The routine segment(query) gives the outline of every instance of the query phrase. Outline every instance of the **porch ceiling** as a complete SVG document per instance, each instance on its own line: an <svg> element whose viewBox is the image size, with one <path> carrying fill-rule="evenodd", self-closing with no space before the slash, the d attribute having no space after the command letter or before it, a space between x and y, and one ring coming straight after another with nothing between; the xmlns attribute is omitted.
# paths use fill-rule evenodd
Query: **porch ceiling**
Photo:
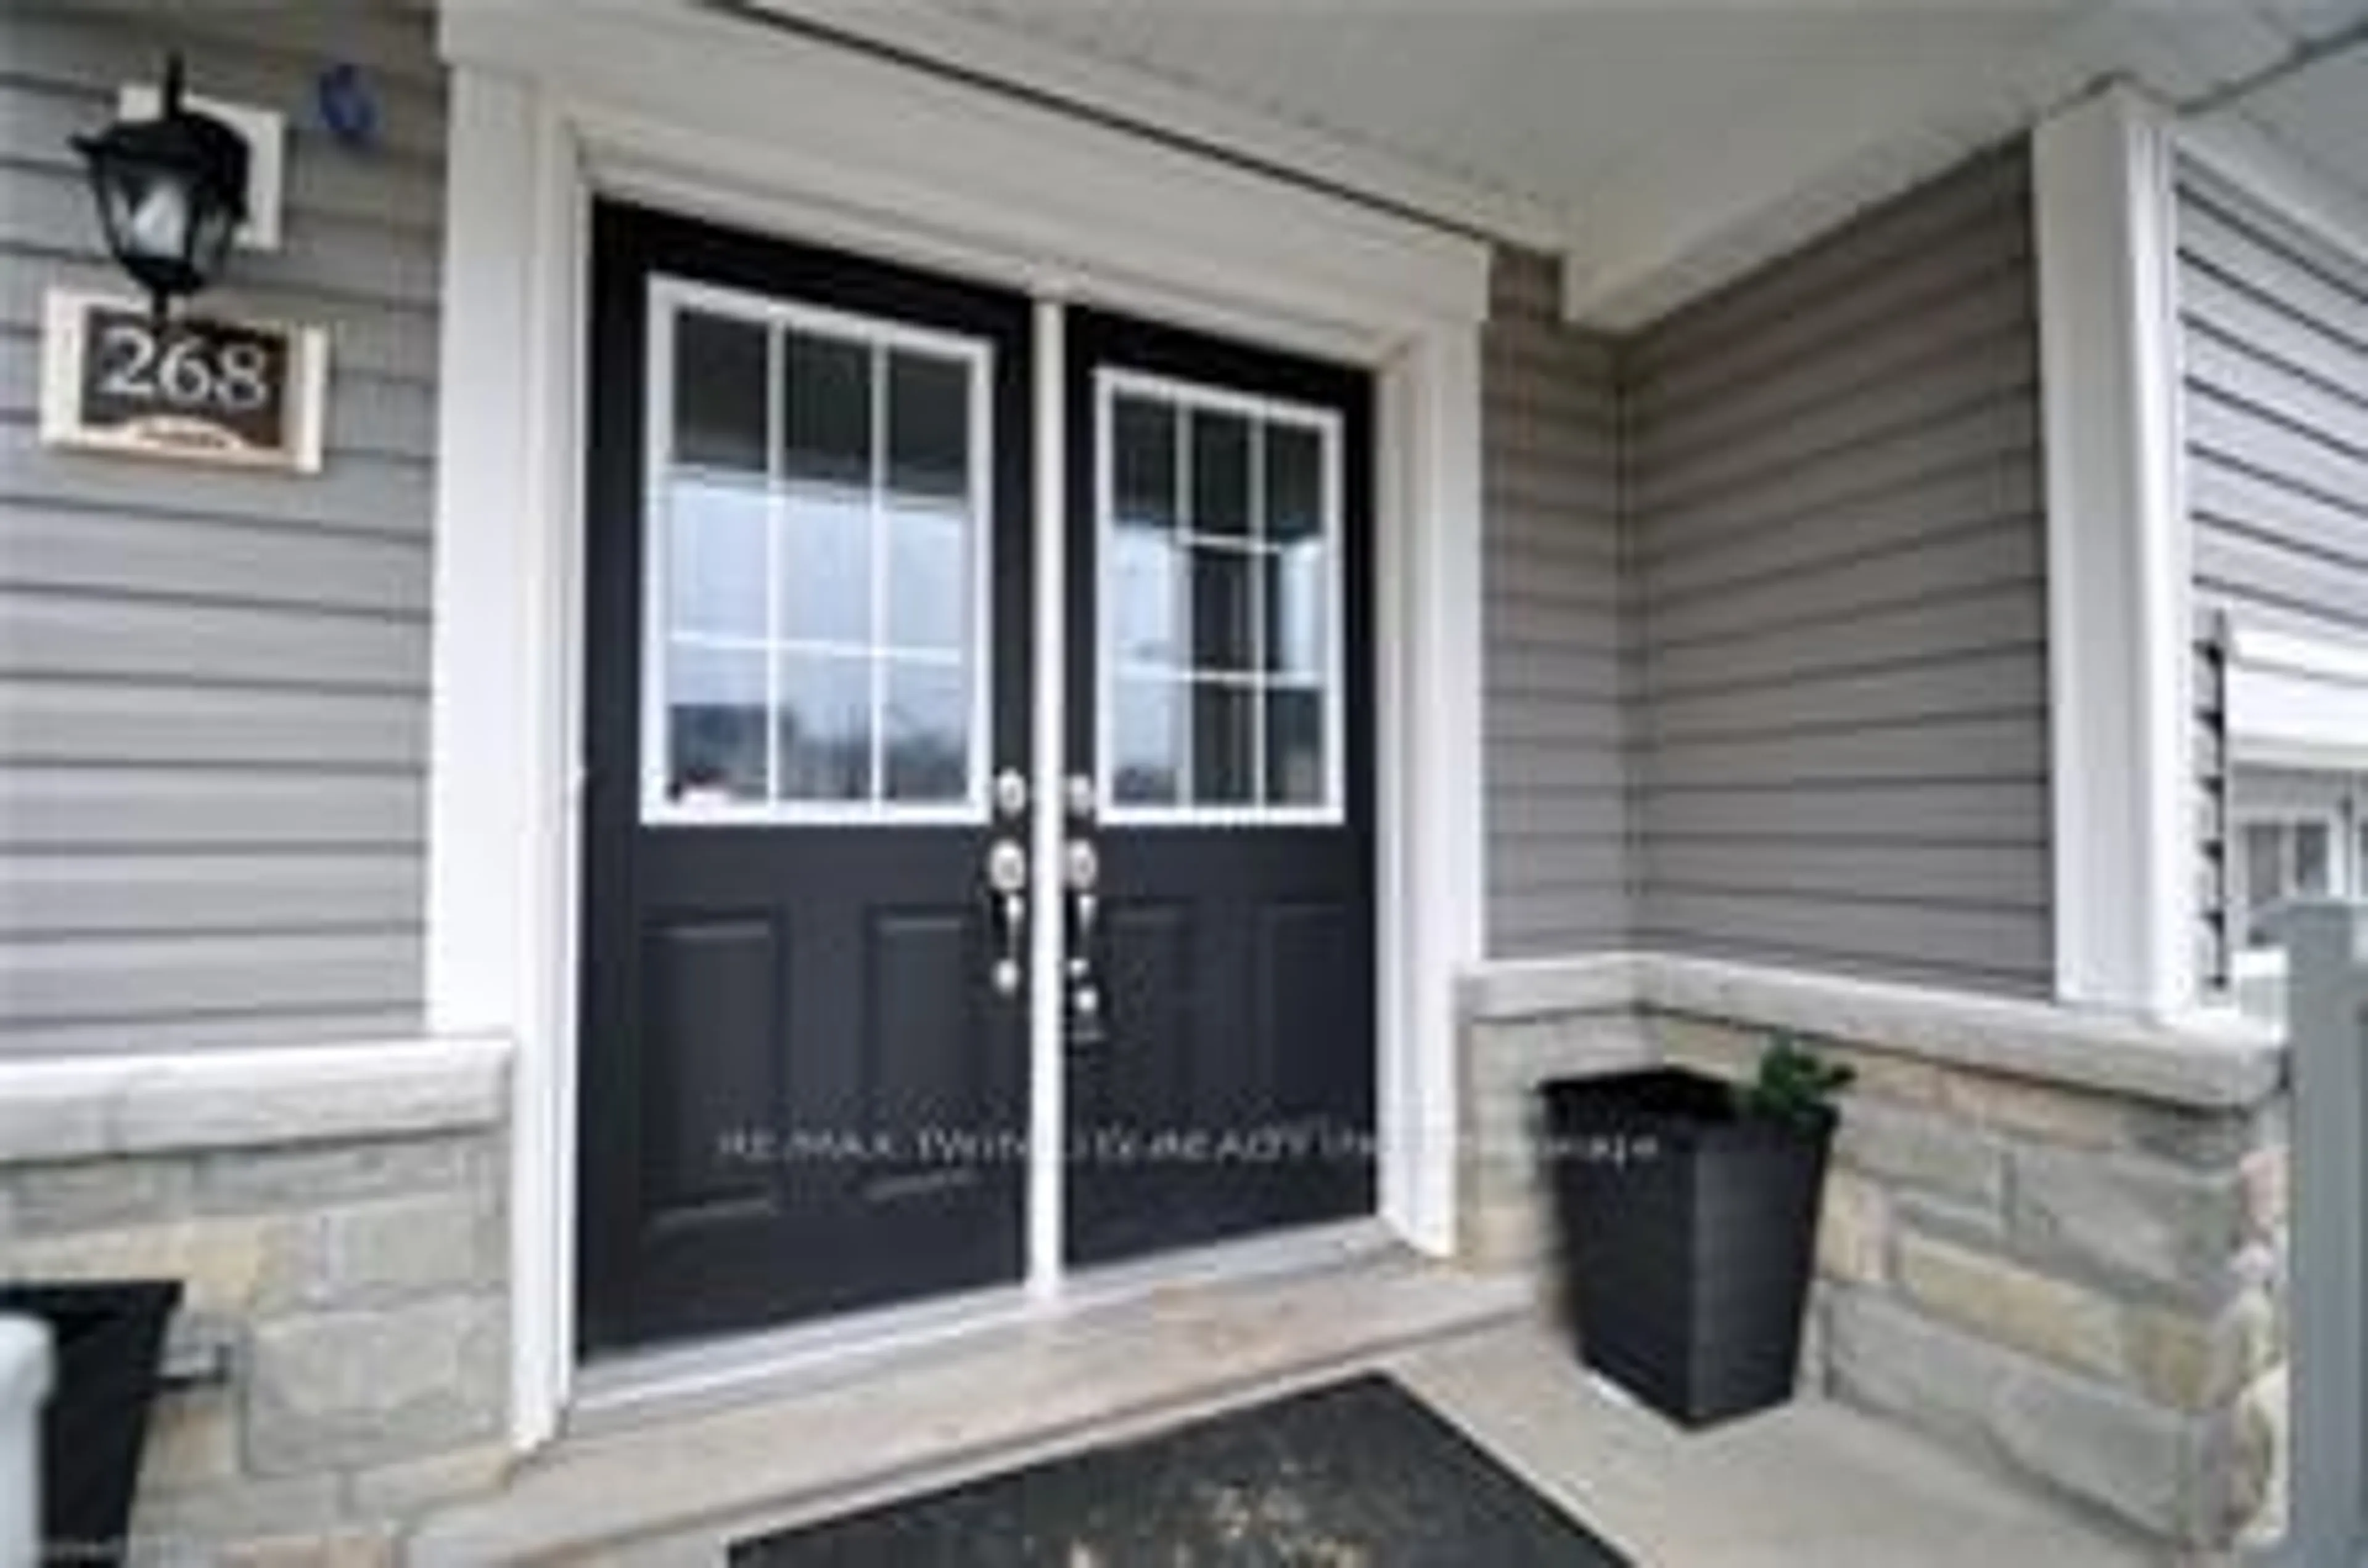
<svg viewBox="0 0 2368 1568"><path fill-rule="evenodd" d="M1574 314L1620 326L1651 316L2021 126L2103 74L2121 73L2181 102L2240 83L2368 19L2368 0L741 0L1087 108L1305 173L1481 233L1565 255ZM2368 167L2355 54L2302 74L2317 85L2281 86L2260 122L2339 170Z"/></svg>

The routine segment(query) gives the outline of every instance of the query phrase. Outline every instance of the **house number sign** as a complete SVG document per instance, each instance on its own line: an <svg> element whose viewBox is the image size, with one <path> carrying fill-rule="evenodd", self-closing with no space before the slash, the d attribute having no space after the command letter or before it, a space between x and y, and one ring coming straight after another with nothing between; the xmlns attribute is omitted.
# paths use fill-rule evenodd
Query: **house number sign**
<svg viewBox="0 0 2368 1568"><path fill-rule="evenodd" d="M182 316L159 324L144 303L54 290L46 299L41 437L47 444L196 462L311 473L319 471L326 372L326 334L315 327Z"/></svg>

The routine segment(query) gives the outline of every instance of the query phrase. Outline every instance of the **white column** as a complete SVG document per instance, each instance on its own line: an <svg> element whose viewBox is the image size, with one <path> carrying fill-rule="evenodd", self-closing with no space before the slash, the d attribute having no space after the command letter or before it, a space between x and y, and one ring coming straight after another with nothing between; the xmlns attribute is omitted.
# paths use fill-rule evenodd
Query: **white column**
<svg viewBox="0 0 2368 1568"><path fill-rule="evenodd" d="M532 86L505 75L462 67L452 79L441 324L426 930L427 1026L437 1034L501 1035L514 1041L511 1131L512 1437L522 1449L551 1435L572 1365L572 1206L563 1171L572 1167L573 890L575 800L575 469L579 450L572 407L579 296L581 200L565 137Z"/></svg>
<svg viewBox="0 0 2368 1568"><path fill-rule="evenodd" d="M2161 1017L2194 1004L2193 783L2190 755L2188 547L2180 491L2171 131L2165 114L2134 91L2113 85L2040 126L2033 142L2046 464L2056 992L2066 1004Z"/></svg>
<svg viewBox="0 0 2368 1568"><path fill-rule="evenodd" d="M1463 322L1427 327L1382 377L1381 436L1384 453L1381 569L1379 745L1382 822L1403 826L1383 835L1380 895L1383 951L1398 959L1395 982L1383 994L1380 1102L1382 1213L1411 1244L1441 1256L1453 1249L1457 1167L1456 976L1482 955L1485 840L1482 779L1481 495L1479 340L1476 326Z"/></svg>

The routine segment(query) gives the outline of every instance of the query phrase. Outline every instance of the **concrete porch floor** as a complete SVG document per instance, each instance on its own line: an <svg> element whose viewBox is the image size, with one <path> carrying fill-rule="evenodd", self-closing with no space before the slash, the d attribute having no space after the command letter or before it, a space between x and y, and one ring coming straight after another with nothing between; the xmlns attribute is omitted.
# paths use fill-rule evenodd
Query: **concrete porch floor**
<svg viewBox="0 0 2368 1568"><path fill-rule="evenodd" d="M1645 1410L1604 1395L1545 1324L1522 1321L1385 1359L1384 1366L1517 1473L1646 1568L2078 1568L2145 1563L2147 1554L1892 1424L1818 1398L1702 1434L1690 1435Z"/></svg>
<svg viewBox="0 0 2368 1568"><path fill-rule="evenodd" d="M529 1464L504 1495L430 1524L412 1552L418 1562L536 1561L651 1568L715 1568L731 1541L1128 1437L1369 1367L1389 1371L1521 1477L1645 1568L1850 1568L2123 1565L2147 1561L2141 1551L1893 1426L1816 1399L1705 1435L1690 1435L1607 1395L1577 1367L1557 1334L1521 1306L1516 1281L1464 1275L1391 1252L1302 1277L1219 1284L1010 1338L951 1348L882 1375L572 1439Z"/></svg>

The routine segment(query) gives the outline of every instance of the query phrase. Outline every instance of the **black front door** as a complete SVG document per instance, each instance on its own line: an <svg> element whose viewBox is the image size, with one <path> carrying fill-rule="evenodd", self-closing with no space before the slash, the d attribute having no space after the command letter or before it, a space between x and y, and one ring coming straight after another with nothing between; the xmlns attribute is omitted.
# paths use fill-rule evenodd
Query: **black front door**
<svg viewBox="0 0 2368 1568"><path fill-rule="evenodd" d="M918 273L605 203L595 213L585 629L586 785L581 907L580 1338L590 1352L1015 1278L1020 1273L1027 1056L1021 932L988 887L991 849L1026 842L1024 808L996 778L1029 756L1029 308L1023 300Z"/></svg>
<svg viewBox="0 0 2368 1568"><path fill-rule="evenodd" d="M1081 311L1070 320L1066 711L1071 950L1064 983L1066 1094L1072 1144L1065 1187L1067 1256L1092 1263L1370 1210L1373 1200L1375 1000L1369 597L1372 488L1371 381L1362 373Z"/></svg>

